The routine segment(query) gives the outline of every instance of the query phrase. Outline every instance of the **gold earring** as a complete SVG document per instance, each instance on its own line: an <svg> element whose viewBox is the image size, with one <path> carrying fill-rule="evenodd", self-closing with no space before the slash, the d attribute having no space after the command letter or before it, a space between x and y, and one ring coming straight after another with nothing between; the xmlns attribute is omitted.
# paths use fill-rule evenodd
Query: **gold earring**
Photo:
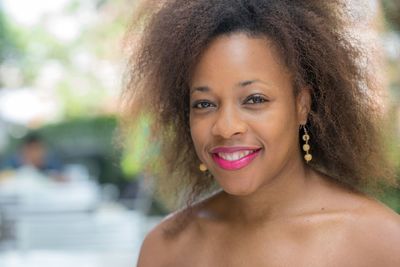
<svg viewBox="0 0 400 267"><path fill-rule="evenodd" d="M208 169L206 165L202 163L199 165L199 170L202 172L206 172Z"/></svg>
<svg viewBox="0 0 400 267"><path fill-rule="evenodd" d="M305 151L304 159L306 160L306 164L307 163L312 160L312 155L308 152L310 151L310 147L309 143L310 137L307 130L305 125L302 125L302 127L304 131L304 133L302 137L303 141L305 141L305 143L302 148L303 148L303 151Z"/></svg>

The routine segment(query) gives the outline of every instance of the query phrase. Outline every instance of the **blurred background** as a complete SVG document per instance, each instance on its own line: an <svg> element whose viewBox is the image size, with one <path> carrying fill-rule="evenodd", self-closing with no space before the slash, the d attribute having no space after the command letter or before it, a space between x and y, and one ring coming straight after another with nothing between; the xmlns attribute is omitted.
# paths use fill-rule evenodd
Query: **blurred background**
<svg viewBox="0 0 400 267"><path fill-rule="evenodd" d="M0 266L5 267L81 266L85 267L134 266L143 237L168 211L163 205L152 197L151 184L144 179L147 175L143 167L143 153L155 152L146 142L147 126L143 121L124 147L116 145L118 106L118 101L126 56L123 46L123 38L131 15L138 2L134 0L39 0L35 1L13 0L0 0ZM391 118L393 134L388 133L389 153L397 166L397 175L400 176L400 0L370 0L366 1L354 1L355 32L372 44L379 76L389 97L385 107ZM385 192L382 200L400 213L400 191L392 189Z"/></svg>
<svg viewBox="0 0 400 267"><path fill-rule="evenodd" d="M122 46L122 39L137 2L124 0L48 0L31 1L21 0L0 0L0 232L0 267L32 266L97 266L134 266L142 239L147 232L166 212L152 198L149 187L142 178L140 155L145 148L138 145L145 138L146 128L141 125L142 132L132 138L132 144L123 149L116 144L118 100L125 61Z"/></svg>

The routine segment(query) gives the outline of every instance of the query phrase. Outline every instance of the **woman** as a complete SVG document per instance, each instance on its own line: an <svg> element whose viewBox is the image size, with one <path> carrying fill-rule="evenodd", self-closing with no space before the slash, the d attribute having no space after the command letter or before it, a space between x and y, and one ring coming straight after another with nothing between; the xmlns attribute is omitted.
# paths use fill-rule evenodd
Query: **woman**
<svg viewBox="0 0 400 267"><path fill-rule="evenodd" d="M379 122L381 118L374 88L367 73L360 64L363 55L346 34L344 8L340 1L194 0L170 0L160 4L142 19L145 34L131 60L130 78L126 93L130 94L130 105L134 118L143 113L152 115L153 129L161 144L160 176L166 178L162 188L173 187L179 196L184 195L187 201L186 207L168 217L149 233L142 246L138 266L400 266L400 220L398 215L368 195L380 184L394 184L384 155Z"/></svg>

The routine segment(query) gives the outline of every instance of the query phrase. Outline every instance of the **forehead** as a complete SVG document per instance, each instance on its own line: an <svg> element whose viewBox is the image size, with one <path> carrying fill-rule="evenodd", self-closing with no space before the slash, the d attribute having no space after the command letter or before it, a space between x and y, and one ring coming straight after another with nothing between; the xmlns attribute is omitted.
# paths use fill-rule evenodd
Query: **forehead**
<svg viewBox="0 0 400 267"><path fill-rule="evenodd" d="M265 80L278 82L280 81L291 80L289 72L285 66L273 44L268 38L263 36L257 37L253 37L243 33L237 33L233 34L219 36L212 40L199 59L194 69L190 85L192 90L194 87L210 85L204 83L212 83L217 81L223 83L232 83L236 84L241 81L254 80Z"/></svg>

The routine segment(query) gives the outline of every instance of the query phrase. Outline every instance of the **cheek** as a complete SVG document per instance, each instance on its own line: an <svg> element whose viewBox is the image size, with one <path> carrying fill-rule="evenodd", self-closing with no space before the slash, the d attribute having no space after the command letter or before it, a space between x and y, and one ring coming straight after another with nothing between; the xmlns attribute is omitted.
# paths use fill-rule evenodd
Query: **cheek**
<svg viewBox="0 0 400 267"><path fill-rule="evenodd" d="M256 131L260 137L270 148L278 146L277 148L284 146L286 143L290 143L291 146L293 141L294 143L297 135L298 127L296 120L296 116L293 108L284 103L278 105L264 113L258 115L256 120L252 120L253 129L256 129Z"/></svg>
<svg viewBox="0 0 400 267"><path fill-rule="evenodd" d="M208 127L203 125L204 124L200 121L195 119L190 118L190 131L192 140L197 154L200 155L200 153L199 153L206 142L208 133L207 132Z"/></svg>

